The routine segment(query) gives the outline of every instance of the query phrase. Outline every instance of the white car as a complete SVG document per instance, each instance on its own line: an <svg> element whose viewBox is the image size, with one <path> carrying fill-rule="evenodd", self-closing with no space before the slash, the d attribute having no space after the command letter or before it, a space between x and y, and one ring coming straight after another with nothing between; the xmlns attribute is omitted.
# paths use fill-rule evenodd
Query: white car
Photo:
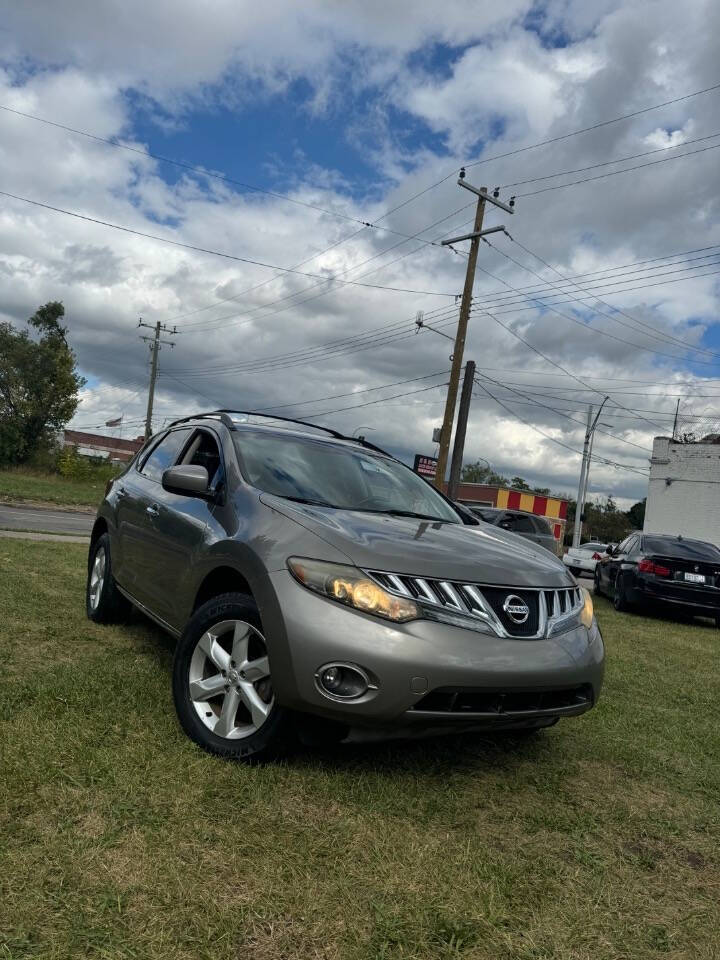
<svg viewBox="0 0 720 960"><path fill-rule="evenodd" d="M608 544L597 542L588 542L576 548L569 548L562 558L565 565L569 567L572 573L577 576L582 573L594 574L595 568L597 563L605 554L607 550Z"/></svg>

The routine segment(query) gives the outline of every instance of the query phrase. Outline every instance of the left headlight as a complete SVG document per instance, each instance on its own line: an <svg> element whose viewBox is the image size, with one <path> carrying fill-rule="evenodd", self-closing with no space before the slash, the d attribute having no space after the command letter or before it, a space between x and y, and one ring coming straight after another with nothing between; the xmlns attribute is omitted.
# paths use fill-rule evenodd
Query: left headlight
<svg viewBox="0 0 720 960"><path fill-rule="evenodd" d="M587 589L582 588L584 599L584 604L580 616L581 623L588 629L591 628L593 620L593 603L592 598Z"/></svg>
<svg viewBox="0 0 720 960"><path fill-rule="evenodd" d="M371 580L360 570L355 567L302 558L290 558L287 562L289 570L296 580L307 588L323 596L363 612L397 622L404 622L422 617L420 607L411 599L392 595Z"/></svg>

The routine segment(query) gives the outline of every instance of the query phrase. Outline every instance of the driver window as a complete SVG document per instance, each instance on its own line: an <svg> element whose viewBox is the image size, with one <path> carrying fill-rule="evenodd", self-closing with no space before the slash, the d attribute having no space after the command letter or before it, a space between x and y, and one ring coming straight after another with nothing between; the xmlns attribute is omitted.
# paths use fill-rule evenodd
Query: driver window
<svg viewBox="0 0 720 960"><path fill-rule="evenodd" d="M209 481L209 489L213 490L221 479L221 460L218 446L216 440L209 432L199 431L192 440L182 460L183 465L203 466L207 469Z"/></svg>

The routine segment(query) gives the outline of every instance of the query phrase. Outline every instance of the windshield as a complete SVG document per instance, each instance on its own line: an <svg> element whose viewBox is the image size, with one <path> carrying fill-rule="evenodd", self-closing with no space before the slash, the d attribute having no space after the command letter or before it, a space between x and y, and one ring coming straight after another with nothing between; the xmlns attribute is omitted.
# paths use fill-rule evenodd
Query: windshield
<svg viewBox="0 0 720 960"><path fill-rule="evenodd" d="M459 524L461 518L430 485L404 465L361 448L320 441L305 437L294 437L244 430L233 435L246 477L252 485L267 493L299 501L335 508L418 517Z"/></svg>

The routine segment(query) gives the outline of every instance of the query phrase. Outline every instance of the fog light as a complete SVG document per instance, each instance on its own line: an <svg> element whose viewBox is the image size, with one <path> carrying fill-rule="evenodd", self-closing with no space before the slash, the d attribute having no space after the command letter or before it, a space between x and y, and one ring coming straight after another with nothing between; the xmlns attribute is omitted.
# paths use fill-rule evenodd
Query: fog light
<svg viewBox="0 0 720 960"><path fill-rule="evenodd" d="M334 699L347 700L359 698L375 685L370 680L364 670L354 664L336 663L325 665L318 670L315 676L318 687L324 694Z"/></svg>
<svg viewBox="0 0 720 960"><path fill-rule="evenodd" d="M333 666L326 669L322 672L321 681L324 688L331 692L335 692L342 685L342 672L340 667Z"/></svg>

